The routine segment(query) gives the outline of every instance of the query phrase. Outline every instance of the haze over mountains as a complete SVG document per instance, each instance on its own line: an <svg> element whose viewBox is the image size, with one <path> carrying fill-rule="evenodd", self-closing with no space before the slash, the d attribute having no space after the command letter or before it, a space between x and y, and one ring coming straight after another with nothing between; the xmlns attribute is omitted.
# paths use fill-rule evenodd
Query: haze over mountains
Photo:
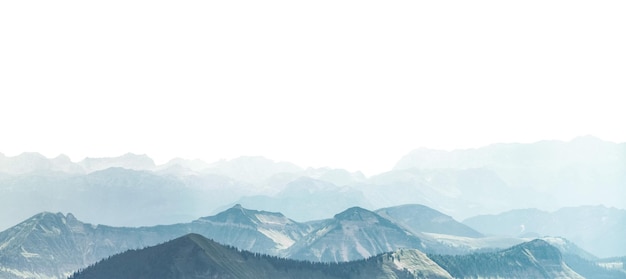
<svg viewBox="0 0 626 279"><path fill-rule="evenodd" d="M546 141L529 144L496 144L476 149L448 151L417 149L401 159L393 170L369 177L361 173L329 168L305 169L287 162L277 162L261 157L244 157L212 163L178 158L159 166L146 155L127 154L113 158L88 158L77 163L62 155L51 159L36 153L26 153L13 157L0 156L0 275L9 278L59 278L113 254L158 244L192 233L251 252L316 262L334 262L353 261L408 249L439 256L426 257L454 277L499 276L497 269L481 272L478 263L496 257L504 267L510 261L520 261L535 271L524 268L513 273L520 278L536 273L575 278L568 268L587 276L608 270L599 266L601 258L626 256L626 199L626 144L611 143L587 136L567 142ZM539 253L551 255L545 262L519 258L518 253L505 250L538 238L560 251L557 256L541 243L520 250L544 249ZM603 278L621 278L623 266L617 257L600 264L617 267L618 272ZM474 273L456 270L457 266L475 266ZM414 259L426 259L415 251ZM472 253L485 254L478 257L465 256ZM54 214L46 212L72 212L67 214Z"/></svg>
<svg viewBox="0 0 626 279"><path fill-rule="evenodd" d="M330 218L339 211L352 206L359 206L370 210L403 204L423 204L460 219L482 214L494 214L520 208L536 208L544 210L555 210L563 206L601 205L625 208L626 182L626 144L617 144L586 136L568 142L546 141L529 144L496 144L476 149L445 151L418 149L401 158L393 170L369 177L339 169L304 169L287 162L277 162L261 157L245 157L208 164L199 160L174 159L164 165L157 165L146 155L127 154L113 158L88 158L75 163L62 155L50 160L36 153L26 153L13 157L0 156L0 229L5 229L30 216L42 211L75 212L88 222L127 226L150 225L191 221L207 214L219 212L235 204L269 211L290 212L295 220L302 221Z"/></svg>
<svg viewBox="0 0 626 279"><path fill-rule="evenodd" d="M491 170L511 188L527 190L532 189L538 193L550 196L554 208L587 204L601 204L623 208L626 194L626 159L626 143L618 144L601 140L591 136L577 137L569 142L553 141L542 141L530 144L494 144L483 148L453 151L449 152L425 149L417 149L404 157L395 165L394 170L417 169L474 169L479 168Z"/></svg>

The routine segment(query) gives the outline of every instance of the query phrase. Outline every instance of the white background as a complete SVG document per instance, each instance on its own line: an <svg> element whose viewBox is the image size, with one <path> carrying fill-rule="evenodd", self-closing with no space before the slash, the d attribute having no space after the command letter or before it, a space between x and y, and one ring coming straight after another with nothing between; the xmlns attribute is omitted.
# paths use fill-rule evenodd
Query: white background
<svg viewBox="0 0 626 279"><path fill-rule="evenodd" d="M161 164L174 157L200 158L208 162L245 155L260 155L305 166L327 166L361 170L370 175L389 170L399 158L418 146L443 149L472 148L498 142L531 142L547 139L568 140L588 133L609 141L626 142L624 100L626 87L626 2L620 1L186 1L0 1L0 152L11 157L26 151L39 152L50 158L65 153L75 161L88 157L117 156L127 152L145 153Z"/></svg>

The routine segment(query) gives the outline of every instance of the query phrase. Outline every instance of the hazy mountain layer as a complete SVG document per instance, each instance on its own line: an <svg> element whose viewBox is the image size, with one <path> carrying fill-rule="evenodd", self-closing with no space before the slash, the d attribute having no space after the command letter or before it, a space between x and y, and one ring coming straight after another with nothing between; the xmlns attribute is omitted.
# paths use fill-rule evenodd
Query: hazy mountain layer
<svg viewBox="0 0 626 279"><path fill-rule="evenodd" d="M395 206L401 204L423 204L457 218L465 218L488 212L500 212L513 208L518 204L537 206L548 200L548 196L538 194L531 190L519 191L508 186L495 172L481 168L473 169L413 169L395 170L371 177L366 185L362 185L360 189L365 193L366 198L372 202L376 208ZM525 199L526 196L533 196L533 199Z"/></svg>
<svg viewBox="0 0 626 279"><path fill-rule="evenodd" d="M390 220L408 230L414 233L433 233L458 236L473 237L482 237L483 235L468 226L458 222L451 217L424 205L412 204L379 209L375 211L378 215Z"/></svg>
<svg viewBox="0 0 626 279"><path fill-rule="evenodd" d="M0 176L0 226L6 228L19 222L27 217L43 211L78 212L86 220L93 223L110 224L120 226L133 226L188 222L208 212L212 212L216 205L235 200L243 194L247 186L229 178L215 175L201 174L190 176L161 175L150 171L140 171L121 168L111 168L86 174L42 173L19 175Z"/></svg>
<svg viewBox="0 0 626 279"><path fill-rule="evenodd" d="M185 222L199 218L208 212L217 212L238 203L261 210L291 212L293 218L299 221L331 217L337 212L353 205L371 209L407 204L423 204L461 220L477 215L493 214L518 208L537 208L545 210L555 210L561 207L595 204L625 208L626 184L626 145L607 142L591 137L581 137L568 142L546 141L529 144L496 144L476 149L445 151L418 149L401 159L394 170L366 178L359 172L352 173L339 169L304 169L287 162L277 162L261 157L242 157L210 164L197 160L175 159L159 167L145 155L128 154L112 158L90 158L74 163L65 156L49 159L35 153L26 153L13 157L0 156L0 229L4 229L40 211L75 212L89 222L115 225L132 226ZM109 178L92 181L96 172ZM304 182L307 178L317 182ZM111 170L121 168L131 171ZM328 186L319 187L323 182Z"/></svg>
<svg viewBox="0 0 626 279"><path fill-rule="evenodd" d="M626 252L626 210L596 206L575 207L565 208L553 212L549 212L533 209L515 210L496 215L484 215L467 219L463 223L489 235L513 236L517 237L524 236L562 236L572 241L584 249L600 257L624 256Z"/></svg>
<svg viewBox="0 0 626 279"><path fill-rule="evenodd" d="M362 174L327 168L303 170L288 163L277 163L261 157L246 157L210 164L197 160L175 159L162 166L155 166L152 160L144 155L129 154L113 158L89 158L77 163L72 162L65 156L49 159L37 153L25 153L15 157L0 156L0 229L5 229L36 213L44 211L77 212L88 222L125 226L139 226L185 222L199 218L209 212L218 212L237 203L264 210L294 212L294 218L304 221L331 217L337 212L351 206L371 206L360 191L348 185L366 180Z"/></svg>
<svg viewBox="0 0 626 279"><path fill-rule="evenodd" d="M451 152L427 149L418 149L403 157L395 166L394 170L419 169L486 169L494 172L510 188L528 190L534 188L533 195L520 195L510 209L534 207L553 209L566 206L574 206L588 204L601 204L626 208L626 200L621 197L626 196L626 159L626 143L618 144L605 141L589 136L574 139L568 142L554 141L544 141L528 144L495 144L476 149L456 150ZM535 191L552 197L547 204L544 199L540 204L534 204Z"/></svg>
<svg viewBox="0 0 626 279"><path fill-rule="evenodd" d="M357 206L369 208L372 206L365 197L362 192L354 188L344 186L340 187L328 182L306 177L301 177L286 184L285 188L274 196L268 196L264 195L244 197L235 202L249 208L257 208L270 211L283 212L293 212L293 218L299 221L306 221L330 218L329 212L335 213L350 207Z"/></svg>

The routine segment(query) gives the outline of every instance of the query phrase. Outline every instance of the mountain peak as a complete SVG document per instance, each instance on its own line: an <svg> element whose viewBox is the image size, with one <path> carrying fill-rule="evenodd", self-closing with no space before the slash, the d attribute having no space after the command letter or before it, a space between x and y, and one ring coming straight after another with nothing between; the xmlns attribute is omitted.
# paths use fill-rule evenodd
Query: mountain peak
<svg viewBox="0 0 626 279"><path fill-rule="evenodd" d="M532 260L543 260L558 263L562 262L562 256L559 250L546 241L541 239L534 239L534 240L517 245L503 251L503 254L522 254L527 255L532 254Z"/></svg>
<svg viewBox="0 0 626 279"><path fill-rule="evenodd" d="M58 219L58 220L66 218L64 214L60 212L55 213L51 212L44 211L44 212L39 213L31 217L30 219L35 220L45 220Z"/></svg>
<svg viewBox="0 0 626 279"><path fill-rule="evenodd" d="M228 209L213 216L211 216L200 218L201 221L207 221L223 223L245 225L255 227L265 223L282 224L290 223L291 221L281 213L275 212L262 211L247 209L240 204L236 204Z"/></svg>
<svg viewBox="0 0 626 279"><path fill-rule="evenodd" d="M360 207L354 207L347 209L344 211L335 215L334 218L340 220L345 220L362 221L374 219L378 219L380 217L375 213L373 212Z"/></svg>
<svg viewBox="0 0 626 279"><path fill-rule="evenodd" d="M451 217L429 207L418 204L408 204L392 207L384 208L374 211L379 215L401 226L414 233L419 233L423 232L444 234L468 237L476 238L484 235L466 225L459 223Z"/></svg>

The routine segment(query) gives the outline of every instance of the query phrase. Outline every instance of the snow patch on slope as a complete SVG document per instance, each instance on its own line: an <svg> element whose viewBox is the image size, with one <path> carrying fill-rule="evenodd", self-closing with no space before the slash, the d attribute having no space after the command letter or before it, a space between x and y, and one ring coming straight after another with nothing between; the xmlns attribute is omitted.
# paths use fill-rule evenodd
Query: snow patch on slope
<svg viewBox="0 0 626 279"><path fill-rule="evenodd" d="M558 248L562 251L562 250L566 248L567 242L563 239L564 238L547 236L542 238L541 239L549 243L549 244Z"/></svg>
<svg viewBox="0 0 626 279"><path fill-rule="evenodd" d="M264 235L271 239L277 244L276 248L281 250L286 249L291 246L295 243L295 240L284 234L280 232L266 229L264 228L258 228L258 231Z"/></svg>
<svg viewBox="0 0 626 279"><path fill-rule="evenodd" d="M286 218L281 216L268 215L262 214L256 214L255 217L261 222L266 224L277 225L284 225L288 222L286 222Z"/></svg>
<svg viewBox="0 0 626 279"><path fill-rule="evenodd" d="M36 253L31 253L25 250L24 247L21 247L22 252L21 253L22 256L26 258L31 258L40 257L40 255Z"/></svg>

